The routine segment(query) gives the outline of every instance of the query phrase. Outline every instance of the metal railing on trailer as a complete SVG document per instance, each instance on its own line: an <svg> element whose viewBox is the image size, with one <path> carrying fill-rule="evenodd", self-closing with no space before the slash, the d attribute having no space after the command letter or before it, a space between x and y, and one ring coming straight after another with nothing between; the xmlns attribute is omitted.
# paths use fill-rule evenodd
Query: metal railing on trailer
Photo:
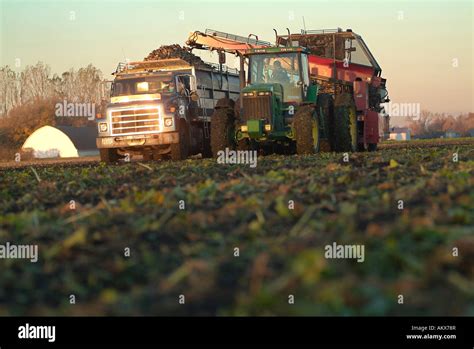
<svg viewBox="0 0 474 349"><path fill-rule="evenodd" d="M327 29L311 30L307 30L301 29L301 34L326 34L342 32L343 31L341 27L340 29L339 27L335 29Z"/></svg>

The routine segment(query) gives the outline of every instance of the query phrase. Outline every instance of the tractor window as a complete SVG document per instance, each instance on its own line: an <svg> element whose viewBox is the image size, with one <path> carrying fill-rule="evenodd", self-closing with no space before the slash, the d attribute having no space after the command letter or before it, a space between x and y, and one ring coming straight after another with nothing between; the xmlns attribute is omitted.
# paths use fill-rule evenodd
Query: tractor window
<svg viewBox="0 0 474 349"><path fill-rule="evenodd" d="M294 101L299 103L302 99L301 74L299 61L298 58L298 53L289 53L275 54L256 54L250 56L250 83L278 83L283 86L284 94L283 92L285 102Z"/></svg>

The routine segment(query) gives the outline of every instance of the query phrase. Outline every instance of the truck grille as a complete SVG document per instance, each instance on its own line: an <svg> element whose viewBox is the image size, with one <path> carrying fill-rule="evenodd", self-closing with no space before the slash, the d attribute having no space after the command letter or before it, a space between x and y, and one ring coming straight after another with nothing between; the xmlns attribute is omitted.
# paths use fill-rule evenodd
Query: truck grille
<svg viewBox="0 0 474 349"><path fill-rule="evenodd" d="M270 123L272 114L271 111L271 96L257 96L253 97L243 97L243 117L244 121L255 119L267 119Z"/></svg>
<svg viewBox="0 0 474 349"><path fill-rule="evenodd" d="M142 107L144 108L139 108L115 110L111 112L111 129L113 135L134 134L138 134L158 132L160 131L160 126L159 111L157 107L152 108L148 107Z"/></svg>

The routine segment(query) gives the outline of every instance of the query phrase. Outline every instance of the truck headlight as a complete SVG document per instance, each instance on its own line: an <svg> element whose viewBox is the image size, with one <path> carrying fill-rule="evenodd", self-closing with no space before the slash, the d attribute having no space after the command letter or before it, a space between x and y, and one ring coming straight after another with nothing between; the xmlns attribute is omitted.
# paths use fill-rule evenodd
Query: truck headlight
<svg viewBox="0 0 474 349"><path fill-rule="evenodd" d="M99 132L107 132L108 128L108 126L106 122L101 122L98 124Z"/></svg>
<svg viewBox="0 0 474 349"><path fill-rule="evenodd" d="M264 127L265 131L270 132L271 130L271 124L266 124Z"/></svg>
<svg viewBox="0 0 474 349"><path fill-rule="evenodd" d="M248 126L246 125L242 125L241 128L241 132L248 132Z"/></svg>
<svg viewBox="0 0 474 349"><path fill-rule="evenodd" d="M173 124L173 119L171 118L166 118L165 117L164 122L165 127L171 127Z"/></svg>

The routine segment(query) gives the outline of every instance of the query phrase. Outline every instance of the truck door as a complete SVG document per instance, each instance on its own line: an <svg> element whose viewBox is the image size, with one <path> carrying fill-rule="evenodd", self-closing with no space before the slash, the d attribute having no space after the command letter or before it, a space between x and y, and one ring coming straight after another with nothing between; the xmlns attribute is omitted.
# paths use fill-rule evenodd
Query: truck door
<svg viewBox="0 0 474 349"><path fill-rule="evenodd" d="M197 101L193 98L193 94L197 96L196 87L196 81L195 77L191 74L182 74L176 75L176 79L177 93L181 96L179 105L184 105L188 115L191 120L197 118L197 107L198 109ZM181 118L186 116L180 115Z"/></svg>

